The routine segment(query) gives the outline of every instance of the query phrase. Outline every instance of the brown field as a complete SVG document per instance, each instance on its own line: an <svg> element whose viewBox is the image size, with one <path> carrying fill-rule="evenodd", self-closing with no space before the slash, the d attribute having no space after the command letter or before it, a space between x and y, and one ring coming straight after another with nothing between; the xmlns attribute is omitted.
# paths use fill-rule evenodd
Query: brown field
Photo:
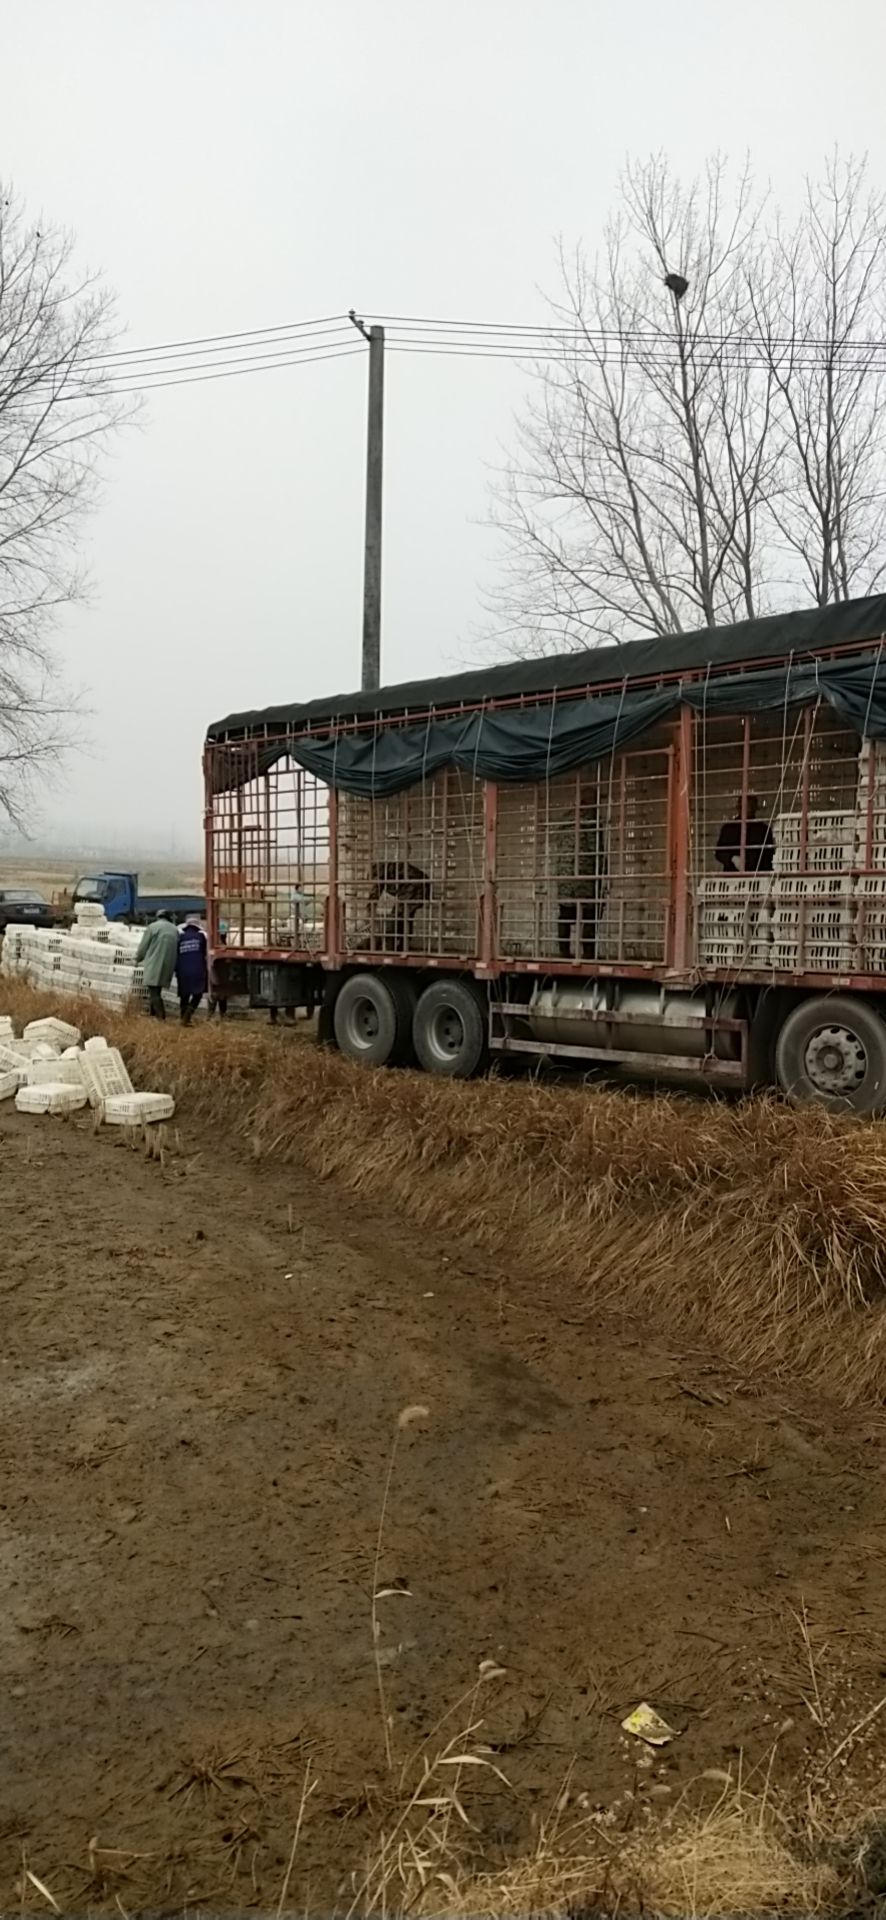
<svg viewBox="0 0 886 1920"><path fill-rule="evenodd" d="M860 1876L851 1861L885 1801L883 1619L886 1601L884 1284L886 1280L886 1130L753 1103L733 1106L514 1081L453 1087L414 1075L364 1073L283 1029L163 1028L81 1007L81 1018L120 1039L138 1082L177 1092L177 1123L145 1144L83 1120L34 1122L0 1106L4 1190L3 1499L0 1528L8 1597L0 1639L7 1728L0 1828L3 1906L50 1911L30 1872L64 1909L130 1912L187 1905L495 1912L575 1907L685 1914L826 1911ZM675 1738L655 1750L622 1733L620 1721L642 1699L666 1717ZM19 984L0 984L0 1009L28 1017L46 1005Z"/></svg>
<svg viewBox="0 0 886 1920"><path fill-rule="evenodd" d="M33 887L51 900L53 894L70 888L81 874L105 870L137 872L142 891L201 891L203 886L203 870L198 862L155 862L120 856L63 860L31 854L13 857L0 854L0 886Z"/></svg>

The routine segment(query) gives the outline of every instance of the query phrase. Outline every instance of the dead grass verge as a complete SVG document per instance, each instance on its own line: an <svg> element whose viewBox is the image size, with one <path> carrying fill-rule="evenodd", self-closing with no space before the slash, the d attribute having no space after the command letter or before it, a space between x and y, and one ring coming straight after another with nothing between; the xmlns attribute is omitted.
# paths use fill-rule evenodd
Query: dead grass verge
<svg viewBox="0 0 886 1920"><path fill-rule="evenodd" d="M502 1873L463 1879L447 1912L485 1917L535 1914L646 1915L660 1920L713 1920L713 1916L750 1917L837 1914L845 1901L850 1879L843 1868L810 1850L807 1836L791 1830L770 1801L730 1785L712 1810L697 1813L677 1812L657 1830L649 1829L632 1839L606 1834L591 1821L569 1823L555 1817L531 1854ZM852 1873L854 1885L860 1889L864 1878Z"/></svg>
<svg viewBox="0 0 886 1920"><path fill-rule="evenodd" d="M668 1330L700 1335L743 1367L803 1377L850 1402L881 1402L886 1375L886 1128L785 1109L770 1100L715 1106L678 1096L647 1096L506 1081L457 1086L409 1074L369 1073L268 1029L159 1027L143 1018L114 1016L90 1002L56 1003L17 982L2 983L0 1005L23 1021L55 1004L121 1046L140 1085L170 1089L188 1113L260 1157L305 1164L357 1192L399 1206L411 1219L470 1241L543 1283L558 1277L592 1306L655 1315ZM873 1814L819 1817L811 1800L798 1812L762 1787L726 1779L684 1799L665 1819L631 1830L576 1807L566 1790L524 1857L495 1872L477 1869L478 1786L491 1768L472 1694L467 1726L434 1756L427 1744L401 1769L386 1755L392 1802L343 1903L343 1912L493 1914L610 1912L694 1916L835 1913L866 1877L862 1843L845 1837L875 1825ZM157 1897L157 1862L127 1855L125 1877L115 1849L99 1849L90 1864L89 1901L132 1911L144 1876L144 1905ZM240 1788L242 1767L213 1755L184 1771L176 1797ZM297 1888L301 1835L323 1811L307 1758L283 1895ZM258 1840L248 1821L227 1821L233 1874ZM214 1852L183 1862L189 1880L219 1870ZM21 1904L41 1908L33 1885Z"/></svg>
<svg viewBox="0 0 886 1920"><path fill-rule="evenodd" d="M120 1045L141 1085L169 1089L188 1112L241 1141L259 1158L299 1162L359 1193L392 1203L413 1221L460 1237L537 1282L562 1281L590 1307L644 1314L670 1330L701 1337L740 1368L804 1379L847 1404L880 1404L886 1391L886 1127L763 1099L713 1104L686 1097L507 1081L452 1083L413 1073L372 1072L274 1031L203 1025L184 1033L137 1016L115 1016L89 1002L69 1003L84 1029L103 1030ZM24 1019L46 1010L49 997L11 980L0 992L3 1007Z"/></svg>

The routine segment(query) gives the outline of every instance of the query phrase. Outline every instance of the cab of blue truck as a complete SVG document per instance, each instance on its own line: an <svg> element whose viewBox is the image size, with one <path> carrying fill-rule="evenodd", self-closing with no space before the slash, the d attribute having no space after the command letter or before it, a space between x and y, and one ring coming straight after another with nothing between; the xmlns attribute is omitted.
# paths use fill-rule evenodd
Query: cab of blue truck
<svg viewBox="0 0 886 1920"><path fill-rule="evenodd" d="M71 895L72 912L80 902L93 902L101 905L108 920L125 920L131 923L147 922L163 910L176 921L180 922L192 915L202 916L205 911L205 901L202 895L172 893L139 894L138 875L133 872L105 870L95 874L84 875L78 878Z"/></svg>
<svg viewBox="0 0 886 1920"><path fill-rule="evenodd" d="M98 903L102 906L108 919L120 919L129 917L133 909L137 895L136 876L125 873L102 872L97 874L85 875L78 878L71 894L72 909L84 902Z"/></svg>

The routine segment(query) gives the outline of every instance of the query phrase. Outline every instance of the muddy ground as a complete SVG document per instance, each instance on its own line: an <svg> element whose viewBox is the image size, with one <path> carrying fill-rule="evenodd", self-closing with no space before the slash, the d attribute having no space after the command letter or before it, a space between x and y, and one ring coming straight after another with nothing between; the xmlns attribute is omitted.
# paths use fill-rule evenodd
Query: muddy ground
<svg viewBox="0 0 886 1920"><path fill-rule="evenodd" d="M397 1766L427 1739L431 1756L475 1714L509 1789L485 1769L464 1770L475 1834L464 1841L488 1862L520 1851L569 1776L573 1805L616 1809L618 1825L661 1810L706 1769L770 1767L777 1781L830 1741L885 1690L886 1516L883 1425L732 1374L706 1353L679 1351L638 1325L601 1323L563 1286L543 1291L454 1245L436 1242L302 1174L264 1169L182 1121L181 1149L162 1165L90 1121L32 1121L0 1107L3 1338L0 1356L0 1686L0 1907L20 1906L23 1862L63 1904L128 1910L178 1901L276 1905L306 1776L311 1787L292 1886L294 1904L333 1899L373 1845L389 1799L373 1649L371 1595L380 1506L398 1412L422 1404L429 1416L406 1427L394 1466L380 1564L380 1614L380 1656ZM620 1732L621 1718L641 1699L664 1714L678 1736L654 1758ZM22 1904L48 1911L29 1880ZM481 1662L505 1671L479 1683Z"/></svg>

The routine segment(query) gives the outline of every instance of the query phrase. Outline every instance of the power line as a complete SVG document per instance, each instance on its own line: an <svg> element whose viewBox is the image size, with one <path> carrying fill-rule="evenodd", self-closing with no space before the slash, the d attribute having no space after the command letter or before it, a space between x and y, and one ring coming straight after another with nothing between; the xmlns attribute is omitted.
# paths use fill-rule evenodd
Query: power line
<svg viewBox="0 0 886 1920"><path fill-rule="evenodd" d="M348 331L347 315L327 315L314 320L283 323L268 327L250 329L238 332L181 339L140 348L120 348L93 356L91 362L104 364L125 359L151 358L193 349L209 351L236 341L254 344L261 338L274 334L291 334L321 332Z"/></svg>
<svg viewBox="0 0 886 1920"><path fill-rule="evenodd" d="M364 353L365 349L359 346L337 347L332 349L301 357L294 357L263 365L239 365L227 371L205 372L196 375L178 376L171 379L157 379L148 384L142 382L127 388L113 388L114 393L119 395L149 392L165 387L188 386L214 380L227 379L267 371L281 370L285 368L325 363L329 361Z"/></svg>
<svg viewBox="0 0 886 1920"><path fill-rule="evenodd" d="M601 339L667 340L670 336L651 326L624 328L591 327L579 322L569 325L534 323L503 323L462 319L448 320L437 318L379 315L374 317L392 331L405 328L427 330L444 335L465 333L492 334L508 337L521 336L582 340ZM809 334L769 335L766 344L772 346L814 348L827 352L836 345L824 335ZM716 332L705 330L694 331L689 326L686 337L706 343L764 345L759 336L739 333L733 330ZM857 339L843 344L858 350L884 350L886 340Z"/></svg>
<svg viewBox="0 0 886 1920"><path fill-rule="evenodd" d="M111 377L124 376L142 369L148 371L154 361L158 372L174 366L176 361L189 360L192 355L197 355L194 365L230 364L240 359L253 347L269 352L305 346L312 348L325 344L334 344L348 335L348 328L320 328L316 334L293 333L272 339L264 338L259 334L242 340L239 346L233 347L229 359L219 358L226 350L221 343L211 348L194 348L166 349L156 354L139 354L110 364L101 355L78 363L95 371L102 371L107 366Z"/></svg>
<svg viewBox="0 0 886 1920"><path fill-rule="evenodd" d="M183 376L194 374L199 377L208 378L223 374L227 369L248 370L262 370L278 365L290 366L302 363L309 364L327 357L340 357L340 344L337 340L324 345L312 343L291 353L284 347L281 351L229 357L209 362L194 362L180 367L171 362L147 370L139 381L139 387L158 376L160 384L170 384L163 376L169 373L184 381ZM125 368L122 377L130 378L134 370ZM359 352L361 347L350 349Z"/></svg>
<svg viewBox="0 0 886 1920"><path fill-rule="evenodd" d="M382 319L382 324L403 338L432 334L438 345L451 339L454 345L465 342L468 337L491 347L519 341L570 342L648 342L674 346L673 337L653 327L592 327L580 324L567 326L535 323L498 323L460 319L448 320L395 316ZM207 357L230 345L238 353L277 334L280 344L301 334L332 336L348 333L348 315L340 314L236 332L168 341L152 346L114 349L85 359L82 365L131 366L163 357L181 357L190 351ZM771 335L767 344L772 349L861 353L886 350L886 340L856 339L837 344L812 333L801 335ZM701 330L688 334L694 344L758 353L765 348L759 336L730 331Z"/></svg>
<svg viewBox="0 0 886 1920"><path fill-rule="evenodd" d="M171 378L146 378L130 386L114 386L109 390L112 398L151 392L166 387L187 386L287 368L316 364L364 353L365 349L359 346L349 347L334 346L330 349L316 353L270 361L257 365L253 363L232 365L228 370L206 371L195 374L185 374L180 371ZM107 390L86 385L78 390L59 393L58 398L64 400L88 400Z"/></svg>
<svg viewBox="0 0 886 1920"><path fill-rule="evenodd" d="M116 349L90 356L72 370L76 383L62 396L71 400L109 391L122 396L168 386L182 386L257 372L312 364L366 349L344 343L353 339L347 315L331 314L308 320L162 342L155 346ZM612 354L635 356L649 369L667 373L680 365L679 343L674 337L651 328L572 327L425 317L390 316L385 319L389 351L448 357L573 364L586 347L589 358ZM701 333L689 336L696 363L710 353L726 370L751 372L775 362L799 372L822 369L835 354L847 371L886 370L886 339L829 343L820 336L771 336L769 341L735 332ZM37 375L29 391L38 399L53 396L54 374Z"/></svg>
<svg viewBox="0 0 886 1920"><path fill-rule="evenodd" d="M387 349L394 353L413 353L457 358L502 359L521 364L544 362L555 365L559 362L570 366L576 363L573 356L561 349L552 349L547 352L492 343L487 346L418 342L393 338ZM712 355L711 362L728 371L765 371L771 364L785 374L787 370L786 362L777 360L773 362L761 351L755 355L721 352ZM676 371L681 365L679 353L669 350L663 341L661 351L646 350L638 364L644 369L659 371ZM869 355L864 361L850 360L846 363L846 372L878 371L886 373L886 342L875 360ZM822 355L809 360L795 354L789 363L793 372L824 371L830 362ZM697 359L691 365L697 373L701 369Z"/></svg>

